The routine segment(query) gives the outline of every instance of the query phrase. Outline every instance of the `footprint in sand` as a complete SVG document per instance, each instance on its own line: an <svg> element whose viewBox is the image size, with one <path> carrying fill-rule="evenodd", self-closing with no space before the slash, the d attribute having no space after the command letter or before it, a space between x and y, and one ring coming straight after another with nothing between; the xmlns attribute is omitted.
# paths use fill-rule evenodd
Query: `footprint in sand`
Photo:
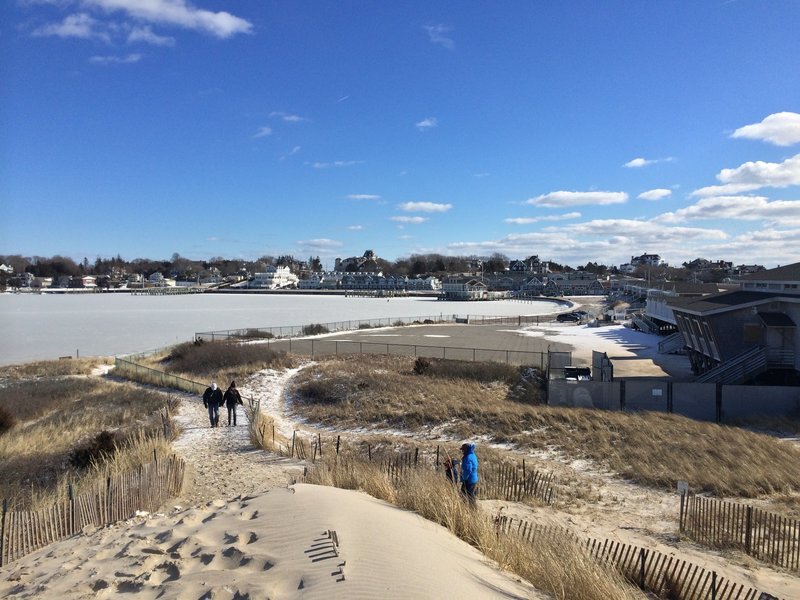
<svg viewBox="0 0 800 600"><path fill-rule="evenodd" d="M229 568L233 568L244 567L252 561L252 557L246 555L233 545L222 552L223 557L225 557L229 563Z"/></svg>
<svg viewBox="0 0 800 600"><path fill-rule="evenodd" d="M258 535L254 532L249 532L249 534L247 544L251 544L257 541L258 539Z"/></svg>
<svg viewBox="0 0 800 600"><path fill-rule="evenodd" d="M239 535L236 533L231 533L226 531L224 534L224 543L227 544L231 544L235 543L240 540L239 539Z"/></svg>

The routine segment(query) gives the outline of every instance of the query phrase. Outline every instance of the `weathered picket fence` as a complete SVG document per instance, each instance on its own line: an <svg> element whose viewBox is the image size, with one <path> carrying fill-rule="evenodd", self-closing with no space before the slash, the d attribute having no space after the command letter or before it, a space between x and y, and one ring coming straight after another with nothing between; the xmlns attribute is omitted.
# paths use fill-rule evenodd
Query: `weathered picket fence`
<svg viewBox="0 0 800 600"><path fill-rule="evenodd" d="M681 533L704 545L716 548L736 548L760 560L794 571L800 571L800 521L762 510L748 505L690 494L681 497L679 524Z"/></svg>
<svg viewBox="0 0 800 600"><path fill-rule="evenodd" d="M543 540L570 540L600 564L617 570L629 581L655 597L676 600L778 600L775 596L726 579L712 570L706 569L673 555L616 541L590 538L582 540L571 530L555 525L534 524L527 521L501 516L495 520L498 532L518 535L531 544L539 543Z"/></svg>
<svg viewBox="0 0 800 600"><path fill-rule="evenodd" d="M12 510L7 499L3 500L0 528L0 567L50 544L78 533L86 526L102 526L129 518L139 511L155 511L168 499L178 494L183 486L185 466L182 460L173 455L163 459L157 458L135 470L119 474L97 482L95 489L75 495L70 484L67 499L46 508L37 510Z"/></svg>

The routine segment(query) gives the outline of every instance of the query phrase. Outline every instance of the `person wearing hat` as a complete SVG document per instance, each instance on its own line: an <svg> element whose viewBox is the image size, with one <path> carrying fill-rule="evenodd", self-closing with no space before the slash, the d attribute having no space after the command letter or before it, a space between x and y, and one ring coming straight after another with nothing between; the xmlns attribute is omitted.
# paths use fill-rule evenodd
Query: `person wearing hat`
<svg viewBox="0 0 800 600"><path fill-rule="evenodd" d="M237 404L242 405L243 403L241 396L236 387L235 381L231 381L229 388L226 391L223 398L227 409L228 419L228 427L231 427L231 417L233 421L233 426L237 426L236 419L237 421L236 408Z"/></svg>
<svg viewBox="0 0 800 600"><path fill-rule="evenodd" d="M461 447L462 455L460 479L462 484L461 491L469 500L472 504L476 502L476 488L478 481L478 460L475 451L475 445L470 443L464 443Z"/></svg>
<svg viewBox="0 0 800 600"><path fill-rule="evenodd" d="M215 382L212 382L210 386L205 391L203 395L203 404L208 410L210 423L212 428L218 426L219 416L219 409L223 402L223 395Z"/></svg>

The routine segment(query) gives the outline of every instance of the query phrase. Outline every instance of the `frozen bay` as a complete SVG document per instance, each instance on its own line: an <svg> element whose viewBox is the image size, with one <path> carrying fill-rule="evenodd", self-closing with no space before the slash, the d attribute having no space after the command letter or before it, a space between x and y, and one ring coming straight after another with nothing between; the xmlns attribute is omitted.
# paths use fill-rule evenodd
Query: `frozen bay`
<svg viewBox="0 0 800 600"><path fill-rule="evenodd" d="M3 342L0 352L0 366L63 356L96 356L132 353L192 340L197 332L228 329L270 327L365 319L415 317L430 317L436 315L476 315L507 316L549 314L558 310L559 304L549 301L520 302L507 300L486 302L446 302L426 297L386 298L364 298L333 295L237 294L195 294L175 296L135 296L124 293L105 294L0 294L0 330Z"/></svg>

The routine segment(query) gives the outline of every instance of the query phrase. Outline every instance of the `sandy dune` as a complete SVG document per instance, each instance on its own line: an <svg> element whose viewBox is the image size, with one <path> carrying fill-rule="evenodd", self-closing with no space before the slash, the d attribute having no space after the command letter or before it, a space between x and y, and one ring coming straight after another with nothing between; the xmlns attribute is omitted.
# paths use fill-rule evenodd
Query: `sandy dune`
<svg viewBox="0 0 800 600"><path fill-rule="evenodd" d="M481 554L440 527L417 516L357 492L300 484L291 489L277 488L261 495L226 502L220 501L167 516L142 517L52 545L1 570L0 596L20 598L117 598L124 593L134 593L139 599L174 598L178 599L313 598L537 598L533 590L488 565Z"/></svg>

